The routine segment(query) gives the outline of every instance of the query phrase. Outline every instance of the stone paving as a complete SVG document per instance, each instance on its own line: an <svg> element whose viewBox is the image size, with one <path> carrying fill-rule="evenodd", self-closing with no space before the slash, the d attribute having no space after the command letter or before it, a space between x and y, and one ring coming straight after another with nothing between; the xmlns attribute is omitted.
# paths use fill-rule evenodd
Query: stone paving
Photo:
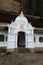
<svg viewBox="0 0 43 65"><path fill-rule="evenodd" d="M25 53L23 53L19 52L21 53L17 52L13 52L4 56L0 56L0 65L43 65L43 53L27 53L29 52Z"/></svg>

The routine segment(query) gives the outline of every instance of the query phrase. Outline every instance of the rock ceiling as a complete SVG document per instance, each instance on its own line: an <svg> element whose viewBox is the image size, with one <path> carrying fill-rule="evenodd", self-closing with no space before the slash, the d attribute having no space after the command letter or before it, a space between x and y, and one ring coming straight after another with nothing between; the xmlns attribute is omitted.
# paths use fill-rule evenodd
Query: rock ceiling
<svg viewBox="0 0 43 65"><path fill-rule="evenodd" d="M19 15L21 9L21 4L20 4L19 0L18 1L17 0L0 0L0 21L5 21L8 22L11 21L13 19L14 20L17 15ZM28 14L25 14L26 17L31 21L31 20L33 25L37 27L39 26L39 27L43 27L43 20L41 20L41 23L40 20L37 19L40 19L40 16L33 16L33 15L28 15ZM24 10L25 10L25 7L24 7ZM4 12L4 11L6 11ZM42 18L43 19L43 17ZM26 6L26 5L25 5ZM3 12L2 11L3 11ZM12 13L11 13L12 12ZM38 22L38 23L37 22ZM36 23L37 23L37 24Z"/></svg>
<svg viewBox="0 0 43 65"><path fill-rule="evenodd" d="M0 0L0 10L5 10L9 12L10 11L14 12L19 13L20 9L20 3L16 1L12 0Z"/></svg>

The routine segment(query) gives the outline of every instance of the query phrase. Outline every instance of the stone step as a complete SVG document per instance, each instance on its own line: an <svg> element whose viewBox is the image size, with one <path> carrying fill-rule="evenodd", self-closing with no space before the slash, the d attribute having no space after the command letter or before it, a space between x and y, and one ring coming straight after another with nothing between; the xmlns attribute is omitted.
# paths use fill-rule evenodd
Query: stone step
<svg viewBox="0 0 43 65"><path fill-rule="evenodd" d="M19 47L18 50L19 53L22 53L31 52L31 50L24 47Z"/></svg>

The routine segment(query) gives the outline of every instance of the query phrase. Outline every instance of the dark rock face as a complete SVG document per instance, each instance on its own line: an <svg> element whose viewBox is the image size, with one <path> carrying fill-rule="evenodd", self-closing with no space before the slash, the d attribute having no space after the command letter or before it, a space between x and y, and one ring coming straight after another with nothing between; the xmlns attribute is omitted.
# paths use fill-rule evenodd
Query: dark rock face
<svg viewBox="0 0 43 65"><path fill-rule="evenodd" d="M0 10L12 11L13 12L19 13L22 7L23 12L27 14L38 15L43 16L43 0L0 0Z"/></svg>

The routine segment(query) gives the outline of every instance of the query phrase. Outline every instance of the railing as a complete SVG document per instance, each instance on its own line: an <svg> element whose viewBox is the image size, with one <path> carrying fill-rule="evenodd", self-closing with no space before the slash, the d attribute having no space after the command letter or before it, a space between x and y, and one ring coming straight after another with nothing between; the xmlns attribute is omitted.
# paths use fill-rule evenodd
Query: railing
<svg viewBox="0 0 43 65"><path fill-rule="evenodd" d="M7 42L0 42L0 47L7 47Z"/></svg>

